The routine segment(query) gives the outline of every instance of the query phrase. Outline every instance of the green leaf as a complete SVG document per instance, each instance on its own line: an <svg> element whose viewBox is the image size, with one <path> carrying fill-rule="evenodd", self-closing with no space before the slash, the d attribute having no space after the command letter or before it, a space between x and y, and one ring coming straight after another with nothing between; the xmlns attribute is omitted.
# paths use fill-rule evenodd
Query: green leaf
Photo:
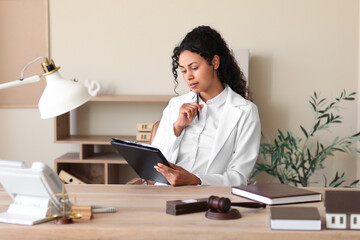
<svg viewBox="0 0 360 240"><path fill-rule="evenodd" d="M313 110L316 112L316 107L312 102L308 102L312 105Z"/></svg>
<svg viewBox="0 0 360 240"><path fill-rule="evenodd" d="M346 186L343 187L347 188L352 188L356 187L356 186L360 181L359 179L358 179L354 181L350 184Z"/></svg>
<svg viewBox="0 0 360 240"><path fill-rule="evenodd" d="M335 142L339 142L337 141L341 138L337 136L338 137L335 137L331 144L331 145L335 145L337 143ZM322 145L322 147L323 147L323 146Z"/></svg>
<svg viewBox="0 0 360 240"><path fill-rule="evenodd" d="M341 143L337 146L341 148L347 147L353 144L352 142L346 141Z"/></svg>
<svg viewBox="0 0 360 240"><path fill-rule="evenodd" d="M314 127L313 132L312 133L316 132L317 129L320 123L320 120L318 120Z"/></svg>
<svg viewBox="0 0 360 240"><path fill-rule="evenodd" d="M319 115L318 119L324 118L326 118L324 117L329 118L329 114L324 114L320 116Z"/></svg>
<svg viewBox="0 0 360 240"><path fill-rule="evenodd" d="M315 98L311 96L311 100L312 99L314 104L316 104L316 99Z"/></svg>
<svg viewBox="0 0 360 240"><path fill-rule="evenodd" d="M356 150L352 148L350 148L348 149L353 157L355 157L356 153Z"/></svg>
<svg viewBox="0 0 360 240"><path fill-rule="evenodd" d="M279 136L280 136L279 139L281 136L281 139L285 139L284 135L281 130L278 130Z"/></svg>
<svg viewBox="0 0 360 240"><path fill-rule="evenodd" d="M336 151L344 152L346 151L340 148L334 148L336 147L332 148Z"/></svg>
<svg viewBox="0 0 360 240"><path fill-rule="evenodd" d="M300 127L306 137L307 138L308 138L308 134L306 130L300 125ZM359 133L360 135L360 132Z"/></svg>
<svg viewBox="0 0 360 240"><path fill-rule="evenodd" d="M352 137L356 137L360 136L360 132L357 133L351 136Z"/></svg>
<svg viewBox="0 0 360 240"><path fill-rule="evenodd" d="M324 98L320 100L318 104L319 105L327 99Z"/></svg>
<svg viewBox="0 0 360 240"><path fill-rule="evenodd" d="M336 172L336 174L333 180L330 182L329 187L339 187L344 181L345 183L345 178L344 173L340 176L339 177L338 172Z"/></svg>

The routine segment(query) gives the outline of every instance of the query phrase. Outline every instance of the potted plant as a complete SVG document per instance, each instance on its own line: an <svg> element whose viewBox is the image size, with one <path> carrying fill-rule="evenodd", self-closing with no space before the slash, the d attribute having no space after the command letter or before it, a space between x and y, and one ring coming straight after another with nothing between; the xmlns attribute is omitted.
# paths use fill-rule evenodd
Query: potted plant
<svg viewBox="0 0 360 240"><path fill-rule="evenodd" d="M355 92L348 94L344 90L339 97L329 103L326 98L321 98L315 91L309 102L314 115L314 121L311 127L307 130L300 124L300 128L304 136L302 138L297 136L293 133L288 131L284 132L278 129L278 135L272 142L262 135L259 158L264 160L256 163L254 170L251 176L252 179L259 173L264 172L277 178L281 183L304 187L308 186L310 177L318 170L324 168L324 162L336 152L345 152L355 156L360 150L356 147L356 143L360 140L360 132L354 134L350 136L342 137L335 136L331 144L326 145L318 141L315 136L318 132L329 128L334 124L342 123L340 115L335 115L334 110L339 110L339 105L344 101L354 101ZM336 172L334 179L328 184L325 175L325 187L337 187L343 184L345 180L345 174ZM355 186L360 180L356 180L349 185L349 187Z"/></svg>

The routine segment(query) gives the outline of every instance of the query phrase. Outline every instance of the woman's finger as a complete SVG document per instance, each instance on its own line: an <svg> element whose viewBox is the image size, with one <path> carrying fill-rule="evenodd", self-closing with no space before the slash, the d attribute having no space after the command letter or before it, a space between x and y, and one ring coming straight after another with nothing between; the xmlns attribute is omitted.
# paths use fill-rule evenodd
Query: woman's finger
<svg viewBox="0 0 360 240"><path fill-rule="evenodd" d="M190 103L192 104L188 104L186 107L186 108L188 112L189 119L192 119L196 117L198 110L199 112L199 107L197 103Z"/></svg>
<svg viewBox="0 0 360 240"><path fill-rule="evenodd" d="M171 167L172 165L173 169L178 170L183 169L181 167L175 164L171 163L169 163Z"/></svg>
<svg viewBox="0 0 360 240"><path fill-rule="evenodd" d="M185 105L184 107L184 111L186 114L188 119L191 119L193 116L194 108L190 105Z"/></svg>

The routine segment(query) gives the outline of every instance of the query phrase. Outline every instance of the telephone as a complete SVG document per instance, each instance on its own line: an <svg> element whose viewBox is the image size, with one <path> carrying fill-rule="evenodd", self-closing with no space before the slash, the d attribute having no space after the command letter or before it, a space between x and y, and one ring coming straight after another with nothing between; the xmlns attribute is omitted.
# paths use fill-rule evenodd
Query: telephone
<svg viewBox="0 0 360 240"><path fill-rule="evenodd" d="M23 161L7 160L0 159L0 182L4 188L14 200L6 212L0 213L0 222L13 223L17 224L32 225L46 221L51 220L51 218L47 218L53 205L56 211L61 212L63 208L63 203L65 203L65 210L67 211L71 209L72 205L66 195L59 195L63 191L62 186L62 182L56 173L48 166L41 162L34 162L31 168L27 167Z"/></svg>

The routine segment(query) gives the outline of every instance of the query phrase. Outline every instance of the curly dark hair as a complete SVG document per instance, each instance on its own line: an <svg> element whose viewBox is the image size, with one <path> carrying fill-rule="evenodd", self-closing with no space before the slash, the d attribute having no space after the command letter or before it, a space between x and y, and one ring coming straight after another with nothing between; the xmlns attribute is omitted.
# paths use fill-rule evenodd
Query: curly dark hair
<svg viewBox="0 0 360 240"><path fill-rule="evenodd" d="M175 85L174 89L175 93L178 85L178 79L177 69L179 66L179 55L184 51L188 50L199 55L203 58L211 65L212 65L213 56L218 55L220 59L220 65L217 71L220 81L229 85L232 89L246 99L248 96L248 91L246 81L243 73L238 65L236 60L227 45L225 41L217 31L208 26L200 26L197 27L187 34L180 44L173 50L172 63L172 70Z"/></svg>

